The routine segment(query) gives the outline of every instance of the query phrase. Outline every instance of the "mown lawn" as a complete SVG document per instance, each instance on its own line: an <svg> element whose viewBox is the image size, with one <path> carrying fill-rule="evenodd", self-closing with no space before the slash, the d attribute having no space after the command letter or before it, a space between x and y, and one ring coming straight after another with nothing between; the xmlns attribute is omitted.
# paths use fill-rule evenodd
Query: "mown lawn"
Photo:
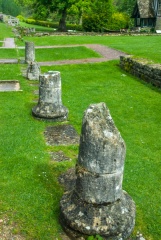
<svg viewBox="0 0 161 240"><path fill-rule="evenodd" d="M9 37L14 37L14 35L12 31L11 27L8 26L1 22L0 23L0 32L1 30L0 34L0 47L1 47L3 43L1 41L4 41L4 38Z"/></svg>
<svg viewBox="0 0 161 240"><path fill-rule="evenodd" d="M109 108L115 123L126 143L127 149L123 187L135 201L137 209L136 224L134 231L134 236L138 230L142 233L147 240L157 240L161 239L161 207L160 203L161 189L161 150L160 146L161 138L161 130L160 126L161 118L161 91L137 79L122 71L118 65L118 61L112 61L104 63L41 67L41 71L55 70L61 72L62 84L62 97L63 103L69 110L69 124L73 125L80 135L81 125L84 110L92 103L105 102ZM0 113L0 187L1 191L0 198L0 219L8 219L8 225L13 227L13 234L21 234L26 240L52 240L61 239L61 227L59 223L59 202L63 193L63 188L58 182L58 176L70 167L75 166L78 152L78 145L53 147L46 145L43 133L46 127L61 123L55 123L43 121L39 121L33 118L31 112L32 107L35 106L37 97L33 92L39 88L31 81L29 81L22 77L21 65L9 65L0 65L0 79L4 80L8 79L19 80L23 91L19 92L0 92L0 99L1 104ZM142 37L129 37L128 44L123 44L123 37L114 37L113 44L121 47L128 51L135 51L136 47L134 42L138 42L139 46L141 47L146 38L150 39L154 44L154 38L158 44L160 37ZM49 152L62 150L73 161L56 162L50 161L50 157ZM94 43L98 42L99 37L84 36L84 43L89 39ZM64 44L67 37L59 37L59 44ZM41 39L43 45L47 44L47 37ZM151 58L155 60L153 54L153 50L151 50ZM75 37L75 43L78 42L79 37ZM40 38L34 38L38 44ZM80 44L83 40L82 36Z"/></svg>
<svg viewBox="0 0 161 240"><path fill-rule="evenodd" d="M161 133L160 126L161 96L159 91L148 85L122 72L117 65L117 61L106 62L108 63L49 67L43 67L41 71L53 70L57 70L61 72L62 79L63 103L69 110L69 123L73 125L80 134L81 123L84 110L92 103L105 102L109 108L112 116L126 143L127 147L127 152L123 188L132 196L136 203L137 209L136 226L135 231L140 230L147 239L159 239L161 235L160 225L161 221L160 193L161 155L160 143ZM35 87L30 85L28 81L21 76L19 66L15 65L8 65L1 68L1 73L6 72L2 79L19 79L23 92L1 93L0 98L2 104L0 109L1 121L0 129L1 141L0 147L1 149L0 175L1 181L1 218L7 214L10 218L11 224L13 224L15 233L19 232L24 235L26 239L54 239L59 236L60 226L58 221L59 213L59 202L64 189L58 184L57 176L71 166L74 166L78 150L78 146L64 147L50 147L45 144L43 133L46 127L55 124L46 122L38 121L31 116L31 109L36 103L32 102L35 98L34 91ZM57 151L62 149L68 157L73 158L72 162L55 163L51 163L48 151Z"/></svg>
<svg viewBox="0 0 161 240"><path fill-rule="evenodd" d="M18 58L18 54L16 49L5 49L1 48L0 51L0 59L17 59Z"/></svg>
<svg viewBox="0 0 161 240"><path fill-rule="evenodd" d="M24 22L20 22L20 26L24 28L34 28L36 32L40 32L38 31L43 32L53 32L56 30L54 28L39 26L40 25L29 24Z"/></svg>
<svg viewBox="0 0 161 240"><path fill-rule="evenodd" d="M92 50L87 48L83 46L74 46L72 47L53 48L49 48L35 49L35 55L36 61L40 62L41 61L47 61L64 60L77 59L96 58L101 57L100 55ZM25 55L25 50L23 49L19 49L18 51L19 57L24 57Z"/></svg>
<svg viewBox="0 0 161 240"><path fill-rule="evenodd" d="M78 36L68 35L66 36L58 36L36 37L24 37L24 41L18 41L17 44L23 46L25 41L30 41L34 42L36 46L43 46L47 45L52 46L57 45L80 44L101 44L133 55L145 58L152 60L156 62L161 62L161 35L147 36L101 36L103 35L97 36L87 36L89 35L82 36Z"/></svg>

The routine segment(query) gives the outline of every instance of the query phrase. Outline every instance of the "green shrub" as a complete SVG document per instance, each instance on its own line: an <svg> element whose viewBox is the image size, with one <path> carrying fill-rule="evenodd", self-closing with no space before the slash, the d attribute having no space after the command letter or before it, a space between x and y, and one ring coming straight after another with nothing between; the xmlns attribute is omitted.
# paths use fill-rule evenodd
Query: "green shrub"
<svg viewBox="0 0 161 240"><path fill-rule="evenodd" d="M71 30L82 31L82 26L81 25L73 24L68 24L66 25L67 29L67 30Z"/></svg>
<svg viewBox="0 0 161 240"><path fill-rule="evenodd" d="M27 19L23 18L23 21L29 24L38 25L38 26L42 26L50 28L55 28L57 29L59 25L59 23L57 22L44 21L40 20L33 19L29 18ZM71 30L82 31L82 27L81 25L73 24L67 24L67 30Z"/></svg>
<svg viewBox="0 0 161 240"><path fill-rule="evenodd" d="M35 20L35 24L38 25L46 27L54 28L58 28L58 23L54 22L45 21Z"/></svg>
<svg viewBox="0 0 161 240"><path fill-rule="evenodd" d="M31 24L35 24L36 21L33 19L29 19L29 18L25 20L26 23Z"/></svg>
<svg viewBox="0 0 161 240"><path fill-rule="evenodd" d="M83 16L83 20L82 25L84 31L90 32L94 31L95 32L100 32L102 28L101 20L100 19L99 15L95 14L90 14L92 15L87 15Z"/></svg>
<svg viewBox="0 0 161 240"><path fill-rule="evenodd" d="M29 24L32 24L41 26L53 28L57 28L58 27L58 23L46 21L37 20L33 19L26 19L25 22Z"/></svg>
<svg viewBox="0 0 161 240"><path fill-rule="evenodd" d="M129 17L125 14L124 13L120 13L116 12L118 13L114 13L111 18L108 24L107 23L107 28L111 30L118 30L128 28Z"/></svg>
<svg viewBox="0 0 161 240"><path fill-rule="evenodd" d="M25 18L21 15L18 15L17 17L21 22L25 22Z"/></svg>

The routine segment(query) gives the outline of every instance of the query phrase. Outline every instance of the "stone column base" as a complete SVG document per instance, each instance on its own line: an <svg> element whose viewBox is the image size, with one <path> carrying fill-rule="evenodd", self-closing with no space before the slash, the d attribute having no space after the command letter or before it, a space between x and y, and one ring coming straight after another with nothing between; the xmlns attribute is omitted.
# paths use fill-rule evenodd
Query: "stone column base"
<svg viewBox="0 0 161 240"><path fill-rule="evenodd" d="M135 224L135 203L127 193L123 190L121 199L116 201L117 202L102 205L92 204L87 203L82 201L75 193L67 192L64 194L60 202L61 210L60 220L63 227L66 233L73 239L77 239L83 236L84 237L97 234L101 236L106 240L121 240L125 239L130 236Z"/></svg>
<svg viewBox="0 0 161 240"><path fill-rule="evenodd" d="M38 105L32 108L32 112L33 116L37 118L37 119L46 120L54 121L58 122L67 121L68 114L68 110L67 108L63 106L59 107L54 107L54 105L52 104L38 104Z"/></svg>

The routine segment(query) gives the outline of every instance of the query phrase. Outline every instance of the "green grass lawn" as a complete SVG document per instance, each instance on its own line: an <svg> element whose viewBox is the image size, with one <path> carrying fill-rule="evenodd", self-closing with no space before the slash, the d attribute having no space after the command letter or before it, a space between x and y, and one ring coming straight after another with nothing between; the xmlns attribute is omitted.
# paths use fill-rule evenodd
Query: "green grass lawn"
<svg viewBox="0 0 161 240"><path fill-rule="evenodd" d="M125 141L127 149L124 174L123 189L127 191L136 203L137 212L136 219L136 225L134 231L135 237L137 230L141 232L147 240L161 240L161 207L160 203L161 189L160 183L161 179L161 150L160 146L161 138L161 130L160 126L161 118L161 91L142 81L126 73L119 68L118 61L111 61L105 63L41 67L41 72L45 72L49 70L60 71L62 80L62 97L63 103L69 110L69 124L73 125L80 135L81 125L84 110L92 103L105 102L109 108L116 125ZM63 193L63 188L58 182L58 176L69 168L75 166L78 149L78 145L53 147L46 145L43 132L47 126L61 124L43 121L39 121L33 118L31 112L32 107L35 106L37 97L34 93L38 88L33 81L29 81L24 78L21 71L22 65L8 64L0 66L0 80L19 80L23 91L19 92L0 92L0 151L1 155L0 160L0 219L8 219L8 225L13 227L13 234L20 234L27 240L61 240L61 227L59 223L59 202ZM136 55L140 54L141 48L145 43L145 39L148 39L147 47L151 53L151 59L156 61L153 48L149 45L153 46L155 42L159 52L159 43L160 37L100 37L96 37L84 36L84 38L63 36L52 38L53 45L62 44L67 44L67 40L72 39L69 43L100 43L111 46L128 52L136 50ZM50 157L49 152L62 150L73 161L56 162L50 161ZM41 38L41 45L48 45L50 37ZM40 38L34 38L34 41L40 44ZM147 51L144 57L150 56L150 52ZM83 54L84 49L78 53Z"/></svg>
<svg viewBox="0 0 161 240"><path fill-rule="evenodd" d="M40 26L32 24L29 24L24 22L20 22L20 26L26 28L35 28L35 31L39 32L37 31L46 32L53 32L56 30L53 28Z"/></svg>
<svg viewBox="0 0 161 240"><path fill-rule="evenodd" d="M100 55L92 50L87 48L83 46L79 46L81 47L73 47L67 48L69 47L55 48L48 48L36 49L35 51L35 55L36 61L40 62L41 61L48 61L63 60L76 59L93 58L97 57L96 58L100 57ZM19 49L18 52L20 57L21 57L25 56L25 50L21 49Z"/></svg>
<svg viewBox="0 0 161 240"><path fill-rule="evenodd" d="M1 48L0 51L0 59L17 59L18 57L18 53L16 49L5 49Z"/></svg>
<svg viewBox="0 0 161 240"><path fill-rule="evenodd" d="M5 24L1 22L0 23L0 32L1 30L0 37L0 41L3 41L5 39L3 38L10 37L14 37L14 33L12 32L12 28L9 26L8 26ZM1 45L0 46L2 46L2 43L0 42Z"/></svg>
<svg viewBox="0 0 161 240"><path fill-rule="evenodd" d="M35 46L41 46L50 45L48 46L57 45L80 44L101 44L127 53L130 54L140 57L146 58L160 63L161 61L161 37L160 35L156 36L106 36L78 36L68 35L66 36L57 36L35 37L24 37L24 41L33 41L35 44ZM17 44L23 46L25 42L21 41L18 41Z"/></svg>
<svg viewBox="0 0 161 240"><path fill-rule="evenodd" d="M71 47L53 48L49 48L35 49L35 53L36 61L40 62L41 61L49 61L64 60L79 59L92 58L96 58L101 57L100 54L97 53L90 49L83 46L79 46L81 47ZM0 59L15 59L25 57L25 50L23 49L5 49L1 48L0 51Z"/></svg>
<svg viewBox="0 0 161 240"><path fill-rule="evenodd" d="M127 147L127 152L123 188L129 193L136 203L137 211L135 232L140 230L147 239L160 239L161 235L160 222L161 224L161 215L160 198L161 152L160 146L161 136L160 124L161 118L160 114L161 108L161 96L160 91L124 73L117 65L117 61L111 61L111 62L96 64L44 67L42 69L43 73L49 70L57 70L61 72L62 82L62 96L64 105L69 109L69 122L80 133L82 119L84 110L92 103L105 102L109 108L112 116L126 143ZM43 135L46 126L56 125L54 123L38 121L31 116L31 109L36 103L32 102L35 98L34 91L36 87L30 85L30 82L25 79L21 76L19 66L15 65L5 65L0 71L2 76L5 71L4 79L19 79L21 83L21 88L24 92L0 93L0 101L3 103L0 110L1 120L0 128L1 132L0 143L1 160L0 165L1 203L1 219L7 214L10 219L10 224L14 225L14 232L23 234L26 239L56 239L59 235L61 228L58 221L59 215L59 202L64 189L58 184L57 178L61 172L65 171L68 167L74 166L78 152L78 146L64 147L50 147L46 145ZM72 162L51 163L48 151L57 151L62 149L68 157L72 158Z"/></svg>

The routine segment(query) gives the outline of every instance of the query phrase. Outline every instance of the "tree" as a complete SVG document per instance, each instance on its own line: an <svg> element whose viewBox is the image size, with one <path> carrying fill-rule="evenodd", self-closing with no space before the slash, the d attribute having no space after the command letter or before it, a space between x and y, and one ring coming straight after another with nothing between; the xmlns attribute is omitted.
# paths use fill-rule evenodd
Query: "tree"
<svg viewBox="0 0 161 240"><path fill-rule="evenodd" d="M76 3L78 1L76 0L40 0L41 4L45 5L49 7L50 11L57 11L60 16L59 25L58 30L60 31L64 31L68 30L66 28L66 20L68 12L68 9L70 9L72 5Z"/></svg>
<svg viewBox="0 0 161 240"><path fill-rule="evenodd" d="M132 11L136 2L136 0L114 0L114 3L118 12L123 12L128 14L129 15L133 14L132 13Z"/></svg>
<svg viewBox="0 0 161 240"><path fill-rule="evenodd" d="M77 1L74 5L73 3L71 7L68 11L69 15L71 15L75 16L75 19L77 19L77 23L80 25L82 25L82 20L83 14L85 14L91 10L91 6L92 4L91 0L81 0Z"/></svg>
<svg viewBox="0 0 161 240"><path fill-rule="evenodd" d="M83 28L87 31L101 31L105 28L106 28L111 18L113 11L113 9L112 0L93 0L95 1L91 1L91 5L89 9L83 16Z"/></svg>
<svg viewBox="0 0 161 240"><path fill-rule="evenodd" d="M0 12L2 12L9 15L16 16L21 12L19 11L21 11L19 6L13 1L15 0L0 0Z"/></svg>
<svg viewBox="0 0 161 240"><path fill-rule="evenodd" d="M66 21L68 10L73 4L77 2L77 0L38 0L40 1L36 0L32 1L33 0L15 0L20 3L18 4L24 5L30 7L34 7L35 12L39 9L44 7L49 10L45 12L47 13L45 14L49 14L49 11L53 11L57 12L60 16L59 25L58 30L61 31L66 31Z"/></svg>

